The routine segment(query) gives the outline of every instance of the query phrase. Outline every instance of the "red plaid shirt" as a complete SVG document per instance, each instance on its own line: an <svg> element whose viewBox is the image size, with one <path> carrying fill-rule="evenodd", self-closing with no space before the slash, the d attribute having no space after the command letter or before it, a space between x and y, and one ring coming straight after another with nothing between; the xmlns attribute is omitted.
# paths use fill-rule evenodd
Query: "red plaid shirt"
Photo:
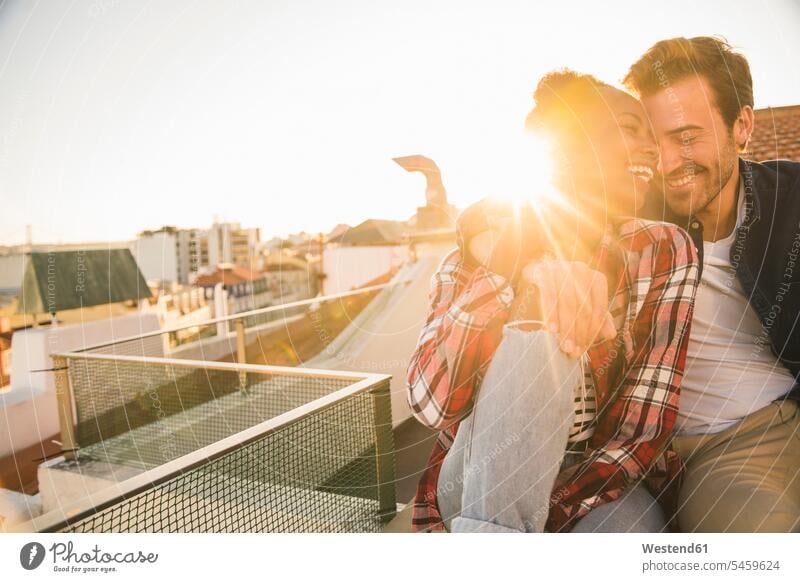
<svg viewBox="0 0 800 582"><path fill-rule="evenodd" d="M632 219L607 232L590 266L606 274L612 296L610 307L618 333L615 339L590 346L588 352L598 406L597 426L578 469L571 468L558 476L552 493L546 532L569 531L589 510L619 498L625 488L641 480L672 516L683 463L670 446L678 409L679 388L683 374L694 298L699 278L697 250L689 236L675 225ZM458 430L459 421L470 413L474 396L502 336L515 292L507 280L483 267L472 267L461 260L461 252L456 248L445 257L432 281L430 310L409 365L407 398L417 420L440 432L414 498L412 525L413 531L444 531L435 496L442 462Z"/></svg>

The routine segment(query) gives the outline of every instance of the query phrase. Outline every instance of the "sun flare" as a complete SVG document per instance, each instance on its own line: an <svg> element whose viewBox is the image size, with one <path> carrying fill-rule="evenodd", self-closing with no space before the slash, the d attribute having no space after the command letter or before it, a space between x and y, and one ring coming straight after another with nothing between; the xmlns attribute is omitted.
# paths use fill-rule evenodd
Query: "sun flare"
<svg viewBox="0 0 800 582"><path fill-rule="evenodd" d="M495 173L497 179L490 196L501 200L510 201L517 207L524 204L531 204L535 209L547 203L558 203L560 197L553 183L553 159L552 150L548 141L540 137L527 133L518 137L504 149L500 163L500 171Z"/></svg>

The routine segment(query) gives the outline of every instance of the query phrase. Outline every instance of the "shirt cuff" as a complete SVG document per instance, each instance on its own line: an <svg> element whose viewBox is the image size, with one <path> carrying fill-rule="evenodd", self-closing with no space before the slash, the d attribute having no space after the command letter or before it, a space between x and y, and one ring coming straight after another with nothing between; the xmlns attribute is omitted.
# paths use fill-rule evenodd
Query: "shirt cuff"
<svg viewBox="0 0 800 582"><path fill-rule="evenodd" d="M463 290L451 307L450 314L453 320L460 323L469 328L481 328L487 326L495 319L505 317L510 313L510 308L514 300L514 289L507 279L481 266L473 270L465 284Z"/></svg>
<svg viewBox="0 0 800 582"><path fill-rule="evenodd" d="M515 298L514 287L509 279L481 265L474 270L467 286L471 296L476 298L482 296L495 296L498 306L504 309L509 309L513 303Z"/></svg>

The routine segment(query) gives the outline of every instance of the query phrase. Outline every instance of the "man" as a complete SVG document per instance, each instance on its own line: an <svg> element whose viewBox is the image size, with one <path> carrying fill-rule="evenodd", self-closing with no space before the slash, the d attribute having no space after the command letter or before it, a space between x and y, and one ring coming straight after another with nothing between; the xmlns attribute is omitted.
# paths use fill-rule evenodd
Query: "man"
<svg viewBox="0 0 800 582"><path fill-rule="evenodd" d="M676 436L672 445L684 462L677 511L678 525L682 531L788 532L800 530L800 326L800 164L782 160L760 164L740 158L754 127L752 80L747 60L721 39L706 37L668 39L655 44L631 68L624 82L642 97L660 147L661 196L652 196L653 217L663 217L687 229L702 261L701 279L692 324L685 376L682 382Z"/></svg>

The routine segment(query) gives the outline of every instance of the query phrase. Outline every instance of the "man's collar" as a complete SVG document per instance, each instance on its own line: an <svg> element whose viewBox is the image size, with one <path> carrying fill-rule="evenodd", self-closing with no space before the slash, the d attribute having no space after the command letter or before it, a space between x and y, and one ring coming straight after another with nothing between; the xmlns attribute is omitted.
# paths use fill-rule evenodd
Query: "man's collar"
<svg viewBox="0 0 800 582"><path fill-rule="evenodd" d="M759 221L761 216L761 211L759 199L755 194L757 176L755 172L751 161L739 157L740 183L740 193L743 192L745 196L745 211L744 226L749 226Z"/></svg>

